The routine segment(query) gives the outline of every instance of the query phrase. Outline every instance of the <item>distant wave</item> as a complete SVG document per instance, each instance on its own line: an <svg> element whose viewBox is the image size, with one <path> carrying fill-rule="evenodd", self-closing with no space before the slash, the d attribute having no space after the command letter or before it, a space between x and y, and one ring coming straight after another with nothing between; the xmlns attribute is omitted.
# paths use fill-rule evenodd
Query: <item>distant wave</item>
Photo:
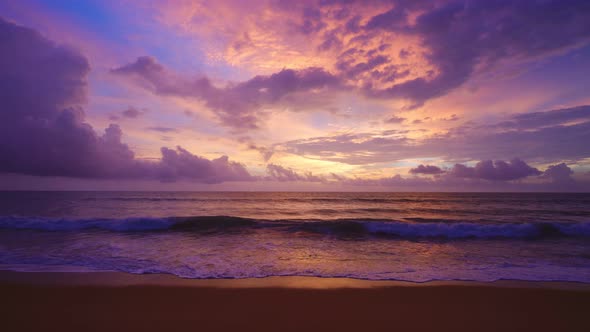
<svg viewBox="0 0 590 332"><path fill-rule="evenodd" d="M296 198L292 197L280 198L271 198L272 201L302 203L344 203L351 202L374 203L433 203L442 204L454 201L453 200L414 198L374 198L352 197L322 198ZM131 197L120 196L116 197L89 197L81 199L84 201L110 201L133 202L226 202L230 201L235 202L260 202L262 198L244 198L228 197L224 198L208 197ZM270 199L265 196L264 200Z"/></svg>
<svg viewBox="0 0 590 332"><path fill-rule="evenodd" d="M410 221L359 219L312 220L295 219L275 220L252 219L227 216L196 216L190 217L103 219L62 219L27 217L0 217L0 229L11 230L75 231L93 229L120 232L176 231L185 232L219 232L242 231L259 228L274 228L288 232L308 232L339 236L385 236L403 238L444 238L448 239L489 238L513 238L530 239L550 237L590 237L590 222L580 222L496 223L477 221L457 221L430 219L425 219Z"/></svg>

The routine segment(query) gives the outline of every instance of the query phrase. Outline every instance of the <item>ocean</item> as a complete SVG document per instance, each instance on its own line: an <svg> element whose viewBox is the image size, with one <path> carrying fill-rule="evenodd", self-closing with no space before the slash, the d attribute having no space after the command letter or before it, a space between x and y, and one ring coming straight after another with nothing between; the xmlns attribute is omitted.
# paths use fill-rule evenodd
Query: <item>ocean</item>
<svg viewBox="0 0 590 332"><path fill-rule="evenodd" d="M118 271L138 274L157 273L171 274L184 278L255 278L271 276L311 276L423 282L435 280L460 280L491 281L504 279L538 281L572 281L590 283L590 194L520 193L349 193L231 192L21 192L0 192L0 269L22 271Z"/></svg>

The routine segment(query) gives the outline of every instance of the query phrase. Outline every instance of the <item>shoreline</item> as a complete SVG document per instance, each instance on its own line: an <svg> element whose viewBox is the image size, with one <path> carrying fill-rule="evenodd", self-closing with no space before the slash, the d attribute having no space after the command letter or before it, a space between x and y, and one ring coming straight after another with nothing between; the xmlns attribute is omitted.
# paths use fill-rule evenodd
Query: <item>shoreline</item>
<svg viewBox="0 0 590 332"><path fill-rule="evenodd" d="M539 281L517 280L480 281L460 280L439 280L420 282L393 280L369 280L344 277L286 276L276 276L253 278L235 278L201 279L182 278L171 274L137 274L113 271L21 271L0 269L0 285L56 286L93 286L116 287L142 286L183 287L218 288L251 288L255 289L266 288L324 289L339 289L343 288L356 289L403 287L423 287L446 286L481 287L571 290L585 292L590 292L590 283L567 281Z"/></svg>
<svg viewBox="0 0 590 332"><path fill-rule="evenodd" d="M419 283L357 280L351 279L303 277L275 277L255 279L227 279L205 280L184 279L169 275L135 275L116 272L16 272L0 271L0 285L2 321L0 326L7 331L216 331L501 331L588 331L589 323L586 315L590 310L590 285L585 284L505 281L488 283L466 282L439 282Z"/></svg>

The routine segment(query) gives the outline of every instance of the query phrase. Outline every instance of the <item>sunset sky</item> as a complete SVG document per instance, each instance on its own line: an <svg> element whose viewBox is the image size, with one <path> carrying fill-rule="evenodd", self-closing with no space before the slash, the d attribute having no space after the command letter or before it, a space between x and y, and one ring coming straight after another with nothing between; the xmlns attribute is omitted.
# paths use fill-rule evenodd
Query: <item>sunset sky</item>
<svg viewBox="0 0 590 332"><path fill-rule="evenodd" d="M590 0L489 1L333 0L305 1L267 0L256 1L8 0L0 1L0 189L232 190L495 191L590 191Z"/></svg>

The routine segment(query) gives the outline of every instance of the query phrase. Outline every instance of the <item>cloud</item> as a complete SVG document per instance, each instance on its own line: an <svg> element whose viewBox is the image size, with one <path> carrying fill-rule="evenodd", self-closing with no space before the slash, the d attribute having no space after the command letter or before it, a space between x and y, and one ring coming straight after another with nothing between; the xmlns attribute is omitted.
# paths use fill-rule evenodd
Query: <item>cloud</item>
<svg viewBox="0 0 590 332"><path fill-rule="evenodd" d="M590 7L585 0L513 1L498 0L488 1L451 0L447 1L318 1L287 3L283 1L250 1L247 6L238 1L211 3L196 1L156 5L172 26L180 26L190 34L195 34L213 48L231 65L256 73L264 73L249 80L218 86L207 76L189 77L172 72L151 56L143 56L130 63L114 69L112 73L133 79L135 83L157 94L202 100L218 117L221 123L232 128L246 130L259 128L268 108L296 109L301 102L325 98L337 90L352 92L371 99L406 99L405 110L416 109L431 99L444 96L477 75L488 73L498 67L516 63L525 69L527 63L566 52L590 43ZM235 22L228 26L228 18Z"/></svg>
<svg viewBox="0 0 590 332"><path fill-rule="evenodd" d="M460 119L456 114L452 114L451 116L447 118L443 118L442 120L447 121L456 121Z"/></svg>
<svg viewBox="0 0 590 332"><path fill-rule="evenodd" d="M129 78L155 94L199 99L205 101L210 108L215 111L222 123L228 126L240 129L256 129L259 125L259 113L263 107L277 104L284 98L295 93L308 92L313 90L334 88L339 85L339 79L321 68L310 68L299 70L285 69L271 75L260 75L244 82L229 84L222 88L214 86L206 76L192 79L173 73L157 62L155 58L147 56L137 58L135 62L110 70L113 74Z"/></svg>
<svg viewBox="0 0 590 332"><path fill-rule="evenodd" d="M311 172L307 172L303 174L300 174L293 170L289 168L285 168L279 165L271 164L267 164L267 172L269 176L265 179L270 180L285 182L283 181L292 181L315 182L325 182L324 178L318 176L314 176Z"/></svg>
<svg viewBox="0 0 590 332"><path fill-rule="evenodd" d="M250 181L254 179L242 164L229 161L228 156L222 156L216 159L211 160L194 155L179 146L175 150L164 147L161 150L162 160L154 166L157 172L157 177L166 181L174 181L178 179L197 179L201 182L208 183L218 183L228 181Z"/></svg>
<svg viewBox="0 0 590 332"><path fill-rule="evenodd" d="M428 77L418 77L377 92L376 95L409 98L419 104L432 98L441 96L465 83L476 71L476 67L489 68L503 59L517 59L524 60L549 55L588 43L590 32L590 4L585 0L560 1L447 1L437 5L433 2L415 2L412 9L407 1L395 1L392 8L371 18L364 28L369 31L378 30L419 37L427 51L426 58L436 69L437 73ZM419 13L412 21L408 19L410 13Z"/></svg>
<svg viewBox="0 0 590 332"><path fill-rule="evenodd" d="M146 128L147 130L160 132L161 133L167 133L178 132L178 129L169 127L155 126L157 127L150 127Z"/></svg>
<svg viewBox="0 0 590 332"><path fill-rule="evenodd" d="M520 159L514 159L508 162L500 160L493 161L489 160L480 161L473 167L466 166L461 164L457 164L449 170L448 174L453 177L466 178L481 179L493 181L508 181L521 179L530 176L543 174L537 169L530 166Z"/></svg>
<svg viewBox="0 0 590 332"><path fill-rule="evenodd" d="M45 176L61 176L85 178L131 178L175 180L186 179L208 183L235 180L250 180L251 176L241 164L228 161L227 157L211 160L195 156L179 147L175 150L162 148L162 160L154 162L137 159L127 145L122 142L123 133L119 126L112 124L101 134L97 134L89 123L85 122L83 107L86 101L86 77L91 68L85 57L75 50L49 41L36 31L0 19L0 92L0 172Z"/></svg>
<svg viewBox="0 0 590 332"><path fill-rule="evenodd" d="M429 100L446 95L479 74L486 73L505 65L517 63L523 65L586 45L590 42L590 6L586 0L523 0L519 1L493 0L487 1L467 0L413 1L406 0L286 1L248 1L247 6L243 1L233 0L215 2L196 0L176 3L160 2L155 5L158 15L167 25L176 27L205 41L214 40L209 46L229 64L264 74L277 73L287 65L295 70L311 67L320 68L338 79L342 85L373 98L398 98L407 100L411 103L406 109L416 108Z"/></svg>
<svg viewBox="0 0 590 332"><path fill-rule="evenodd" d="M122 111L114 113L109 116L109 119L114 121L122 119L136 119L146 113L146 110L140 110L134 107L128 107L128 108Z"/></svg>
<svg viewBox="0 0 590 332"><path fill-rule="evenodd" d="M444 173L444 171L440 168L436 166L430 165L422 165L422 164L418 166L418 167L410 169L409 173L414 174L423 174L434 175Z"/></svg>
<svg viewBox="0 0 590 332"><path fill-rule="evenodd" d="M402 131L383 131L340 134L289 141L275 146L290 153L316 159L335 161L355 165L372 163L397 161L410 158L438 158L453 162L466 160L509 159L517 155L526 160L544 163L553 163L567 160L576 161L588 158L588 148L586 142L590 141L590 106L581 106L572 108L533 113L529 116L524 114L511 116L506 120L498 123L486 124L469 123L453 128L446 132L421 138L410 138Z"/></svg>
<svg viewBox="0 0 590 332"><path fill-rule="evenodd" d="M442 171L435 177L415 177L405 178L399 174L385 177L368 179L364 178L352 178L340 175L332 174L332 183L344 185L370 187L382 187L389 190L436 191L540 191L565 191L570 192L587 191L590 187L590 181L577 181L572 177L573 172L565 163L549 166L544 173L518 159L507 162L502 160L492 161L480 161L474 167L462 164L457 164L448 171L443 170L436 166L429 166Z"/></svg>
<svg viewBox="0 0 590 332"><path fill-rule="evenodd" d="M389 186L412 187L435 190L444 190L444 186L460 186L464 188L485 188L486 186L491 188L500 183L512 183L516 180L522 180L528 177L535 177L542 180L557 177L565 179L574 173L564 164L550 166L546 171L542 172L519 159L508 161L498 160L494 161L488 160L480 161L474 166L459 164L454 165L451 169L446 170L434 165L421 165L410 170L410 174L420 174L437 175L433 177L417 177L405 178L398 174L389 177L375 178L349 177L344 175L332 173L328 175L314 175L310 173L301 174L289 168L273 164L267 164L268 177L264 180L280 181L319 182L331 184L362 186Z"/></svg>
<svg viewBox="0 0 590 332"><path fill-rule="evenodd" d="M410 169L409 173L414 174L420 174L437 175L444 174L448 177L461 178L477 179L493 181L509 181L522 179L531 176L538 176L544 173L530 166L520 159L514 159L508 162L501 160L486 160L480 161L473 167L462 164L456 164L450 169L446 171L437 166L431 165L419 165L418 167Z"/></svg>
<svg viewBox="0 0 590 332"><path fill-rule="evenodd" d="M394 116L392 116L392 117L384 121L385 123L398 124L403 122L407 119L406 118Z"/></svg>
<svg viewBox="0 0 590 332"><path fill-rule="evenodd" d="M275 152L271 147L260 146L251 142L249 143L248 144L248 149L254 150L259 152L265 162L267 162L271 159Z"/></svg>
<svg viewBox="0 0 590 332"><path fill-rule="evenodd" d="M559 163L561 164L552 165L547 168L543 173L542 177L544 178L551 179L552 182L560 184L569 184L574 182L572 176L574 172L564 163Z"/></svg>
<svg viewBox="0 0 590 332"><path fill-rule="evenodd" d="M143 110L137 110L139 109L132 107L130 107L125 110L121 112L121 115L127 118L137 118L145 113L145 111Z"/></svg>
<svg viewBox="0 0 590 332"><path fill-rule="evenodd" d="M354 165L360 165L369 163L393 161L408 158L414 155L411 151L410 147L411 139L405 137L401 137L397 133L381 132L375 135L368 133L350 133L295 140L277 144L277 149L279 148L285 152L306 157L307 158L334 161Z"/></svg>
<svg viewBox="0 0 590 332"><path fill-rule="evenodd" d="M498 124L497 126L510 129L535 129L560 125L572 124L586 122L590 121L590 105L584 105L570 108L553 110L544 112L534 112L515 115L509 120Z"/></svg>

